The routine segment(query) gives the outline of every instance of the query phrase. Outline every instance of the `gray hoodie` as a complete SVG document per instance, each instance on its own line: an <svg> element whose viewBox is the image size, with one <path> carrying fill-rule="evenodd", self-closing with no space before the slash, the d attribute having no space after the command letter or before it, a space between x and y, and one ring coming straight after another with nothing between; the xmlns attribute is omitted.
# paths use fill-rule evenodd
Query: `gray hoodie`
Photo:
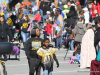
<svg viewBox="0 0 100 75"><path fill-rule="evenodd" d="M82 39L85 33L84 26L82 23L78 23L75 27L73 31L73 32L75 35L75 41L80 42L82 42Z"/></svg>

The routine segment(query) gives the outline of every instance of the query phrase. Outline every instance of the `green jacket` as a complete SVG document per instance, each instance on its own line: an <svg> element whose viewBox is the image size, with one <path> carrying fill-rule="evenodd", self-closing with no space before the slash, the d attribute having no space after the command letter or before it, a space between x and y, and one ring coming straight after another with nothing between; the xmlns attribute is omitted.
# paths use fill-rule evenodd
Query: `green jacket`
<svg viewBox="0 0 100 75"><path fill-rule="evenodd" d="M65 16L64 19L67 19L67 17L66 13L69 13L69 11L70 10L66 9L61 12L63 12Z"/></svg>

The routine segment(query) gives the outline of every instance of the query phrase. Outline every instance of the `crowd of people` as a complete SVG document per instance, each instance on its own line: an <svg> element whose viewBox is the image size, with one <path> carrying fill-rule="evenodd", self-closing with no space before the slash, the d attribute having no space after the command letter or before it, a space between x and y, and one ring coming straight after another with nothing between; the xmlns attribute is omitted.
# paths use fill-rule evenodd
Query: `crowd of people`
<svg viewBox="0 0 100 75"><path fill-rule="evenodd" d="M73 62L74 61L76 61L81 65L78 67L83 68L91 67L91 61L96 59L99 49L97 48L100 40L100 4L96 2L96 0L92 3L90 3L86 6L83 9L81 6L79 1L75 3L74 1L59 1L58 5L57 3L56 5L55 2L51 2L50 0L45 0L43 1L39 0L38 4L37 6L37 2L34 0L33 1L27 2L27 4L23 2L22 3L18 3L15 7L12 8L12 12L7 6L8 5L4 3L1 5L3 5L0 10L1 14L0 15L0 42L9 42L17 40L22 43L23 43L24 49L28 60L29 68L29 75L34 75L35 70L36 71L36 75L40 75L40 70L42 65L43 69L43 75L52 75L53 67L53 58L56 62L58 68L59 67L59 63L55 53L57 49L58 50L62 50L63 46L65 46L67 51L68 48L68 52L73 52L73 55L69 61L69 64ZM28 14L38 15L38 19L39 17L38 13L39 14L41 15L41 21L36 18L35 18L32 20L29 19ZM41 40L40 36L42 30L43 32L44 36ZM55 46L51 45L50 42L55 42ZM7 60L7 56L5 55L4 54L4 59ZM15 38L15 33L18 33L17 38ZM42 25L38 27L37 24L38 24ZM27 10L23 10L23 8L25 9ZM29 29L31 26L31 30ZM39 11L40 13L37 12ZM9 35L9 40L8 38ZM32 23L32 27L31 25Z"/></svg>

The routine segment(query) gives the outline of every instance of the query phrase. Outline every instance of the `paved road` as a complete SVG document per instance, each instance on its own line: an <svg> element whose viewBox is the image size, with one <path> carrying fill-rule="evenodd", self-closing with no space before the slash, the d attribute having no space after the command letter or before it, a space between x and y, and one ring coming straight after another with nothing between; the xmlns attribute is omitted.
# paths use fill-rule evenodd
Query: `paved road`
<svg viewBox="0 0 100 75"><path fill-rule="evenodd" d="M54 68L53 75L89 75L90 73L89 74L89 69L82 69L78 68L78 65L80 64L68 64L69 59L72 55L72 53L68 53L66 60L64 62L64 56L66 52L66 49L62 48L61 50L56 52L56 54L60 64L60 66L61 67L57 68L55 62L54 64ZM8 60L6 63L7 71L8 75L30 75L28 74L29 70L27 59L25 55L25 51L21 49L20 53L21 51L20 56L20 61L16 60ZM41 70L41 72L42 74L40 75L43 75L43 70ZM14 58L14 56L10 56L13 58ZM23 45L20 47L23 48ZM42 34L41 38L43 36ZM54 44L53 41L52 44Z"/></svg>
<svg viewBox="0 0 100 75"><path fill-rule="evenodd" d="M55 62L54 64L54 68L53 75L89 75L89 69L82 69L78 68L78 64L68 64L69 58L70 57L72 56L72 53L68 53L66 60L64 61L63 57L64 57L66 50L67 49L62 49L61 51L57 51L56 54L60 64L60 66L61 67L57 68ZM28 63L26 58L25 53L22 49L21 52L20 56L21 55L20 61L16 60L8 60L6 63L6 64L8 75L28 75L29 69L28 71L29 67L28 69ZM42 73L41 75L43 75Z"/></svg>
<svg viewBox="0 0 100 75"><path fill-rule="evenodd" d="M61 67L57 68L55 62L54 64L54 68L53 75L89 75L90 73L89 74L89 69L82 69L78 68L78 65L80 64L68 64L69 59L72 55L72 53L68 53L66 60L64 62L64 56L66 52L66 49L62 48L61 50L56 52L56 54L60 64L60 66ZM5 62L6 64L7 71L8 75L30 75L28 74L29 72L28 62L26 57L25 52L23 49L22 51L23 45L21 45L20 56L20 61L16 60L12 59L14 60L9 60ZM43 75L43 70L41 70L41 75ZM10 57L14 58L16 57L12 56ZM41 39L43 36L44 35L41 35ZM31 19L33 19L32 17ZM52 44L54 44L53 42Z"/></svg>

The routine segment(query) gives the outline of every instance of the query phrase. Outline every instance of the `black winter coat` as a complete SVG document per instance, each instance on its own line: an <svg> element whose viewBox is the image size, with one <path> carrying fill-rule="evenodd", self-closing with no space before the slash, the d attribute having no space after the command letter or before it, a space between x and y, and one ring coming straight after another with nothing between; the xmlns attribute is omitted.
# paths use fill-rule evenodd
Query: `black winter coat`
<svg viewBox="0 0 100 75"><path fill-rule="evenodd" d="M100 27L96 27L98 26L94 27L96 28L94 40L94 46L96 47L98 44L100 40Z"/></svg>
<svg viewBox="0 0 100 75"><path fill-rule="evenodd" d="M13 39L13 37L8 25L8 24L5 23L1 24L0 22L0 38L6 39L8 34L10 38Z"/></svg>
<svg viewBox="0 0 100 75"><path fill-rule="evenodd" d="M71 25L75 25L76 19L74 15L74 12L72 11L68 13L66 13L67 17L67 26L65 27L69 27Z"/></svg>

